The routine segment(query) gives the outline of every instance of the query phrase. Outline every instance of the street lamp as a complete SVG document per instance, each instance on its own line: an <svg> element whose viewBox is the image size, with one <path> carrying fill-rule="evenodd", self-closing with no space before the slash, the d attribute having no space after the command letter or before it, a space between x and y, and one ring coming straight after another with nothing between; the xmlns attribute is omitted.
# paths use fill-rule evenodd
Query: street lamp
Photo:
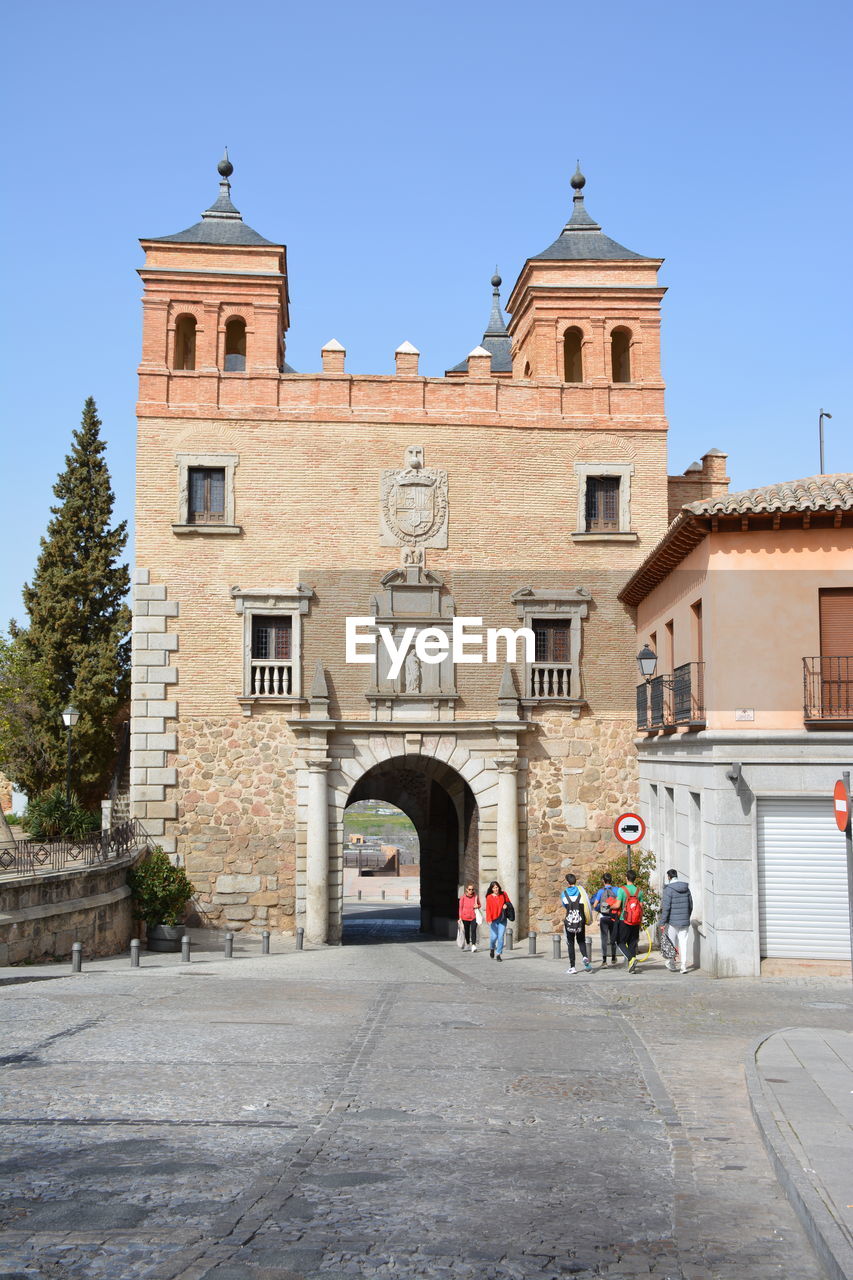
<svg viewBox="0 0 853 1280"><path fill-rule="evenodd" d="M820 454L820 475L825 474L824 451L824 435L823 422L824 418L832 419L832 414L821 409L819 415L819 432Z"/></svg>
<svg viewBox="0 0 853 1280"><path fill-rule="evenodd" d="M70 704L62 713L62 719L67 731L67 752L66 775L66 806L70 806L71 782L71 762L72 758L71 751L72 730L78 721L80 713Z"/></svg>
<svg viewBox="0 0 853 1280"><path fill-rule="evenodd" d="M637 656L637 660L640 672L643 678L647 681L654 677L655 672L658 660L657 656L647 643L641 650Z"/></svg>

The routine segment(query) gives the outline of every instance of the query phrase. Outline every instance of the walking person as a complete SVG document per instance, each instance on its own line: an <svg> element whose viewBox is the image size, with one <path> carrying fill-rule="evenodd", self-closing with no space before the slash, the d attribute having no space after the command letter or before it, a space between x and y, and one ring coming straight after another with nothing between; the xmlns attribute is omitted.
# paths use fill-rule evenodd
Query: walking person
<svg viewBox="0 0 853 1280"><path fill-rule="evenodd" d="M488 887L485 900L486 921L490 927L490 957L501 962L507 922L507 907L514 911L508 895L503 891L499 882L493 880Z"/></svg>
<svg viewBox="0 0 853 1280"><path fill-rule="evenodd" d="M586 890L578 884L575 874L570 873L566 875L566 887L561 894L561 903L565 910L564 928L567 942L570 966L566 973L576 974L575 955L576 943L586 972L592 970L588 955L585 930L587 925L593 923L589 899Z"/></svg>
<svg viewBox="0 0 853 1280"><path fill-rule="evenodd" d="M671 940L677 946L680 959L680 973L687 973L687 949L693 906L693 899L687 882L678 878L678 873L674 868L666 872L668 884L664 887L660 919L661 928L666 929ZM668 959L665 964L668 969L675 971L675 959Z"/></svg>
<svg viewBox="0 0 853 1280"><path fill-rule="evenodd" d="M469 882L464 885L463 893L459 900L459 919L463 925L464 939L463 952L469 946L472 953L477 951L478 924L482 922L481 902L476 892L476 887L473 882Z"/></svg>
<svg viewBox="0 0 853 1280"><path fill-rule="evenodd" d="M624 887L618 887L616 893L620 906L617 928L617 946L628 961L628 973L636 973L637 953L639 934L643 919L643 893L629 875Z"/></svg>
<svg viewBox="0 0 853 1280"><path fill-rule="evenodd" d="M611 966L616 967L616 952L619 912L621 908L611 874L606 872L603 876L603 883L592 899L591 908L598 913L602 953L601 966L606 968L608 947L611 953Z"/></svg>

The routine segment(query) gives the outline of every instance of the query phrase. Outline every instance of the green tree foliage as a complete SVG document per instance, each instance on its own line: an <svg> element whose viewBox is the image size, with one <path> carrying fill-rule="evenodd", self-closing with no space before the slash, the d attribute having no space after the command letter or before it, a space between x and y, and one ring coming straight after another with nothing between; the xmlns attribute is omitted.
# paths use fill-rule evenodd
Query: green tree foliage
<svg viewBox="0 0 853 1280"><path fill-rule="evenodd" d="M656 859L653 853L635 848L631 850L631 862L633 882L643 892L643 923L647 927L655 921L660 911L660 895L651 887L650 879L655 870ZM597 890L602 886L604 873L610 873L614 885L623 887L626 883L628 858L626 853L621 853L591 873L587 878L585 886L591 899Z"/></svg>
<svg viewBox="0 0 853 1280"><path fill-rule="evenodd" d="M31 797L65 781L66 738L60 712L71 703L81 714L73 733L72 785L86 806L94 805L106 792L115 755L115 728L129 697L130 612L124 601L129 585L128 567L119 561L127 540L126 521L111 527L114 500L95 401L90 397L85 403L80 427L73 433L71 450L53 491L57 499L31 582L24 587L23 596L28 618L26 629L11 623L8 637L0 641L0 768Z"/></svg>

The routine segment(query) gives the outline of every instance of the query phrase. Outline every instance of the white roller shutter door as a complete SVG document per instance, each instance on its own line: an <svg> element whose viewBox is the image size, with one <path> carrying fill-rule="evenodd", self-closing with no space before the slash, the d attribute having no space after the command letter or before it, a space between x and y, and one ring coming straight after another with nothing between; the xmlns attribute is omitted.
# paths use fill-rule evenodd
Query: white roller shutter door
<svg viewBox="0 0 853 1280"><path fill-rule="evenodd" d="M760 951L762 958L850 959L850 946L845 839L835 823L832 798L759 799L757 812Z"/></svg>

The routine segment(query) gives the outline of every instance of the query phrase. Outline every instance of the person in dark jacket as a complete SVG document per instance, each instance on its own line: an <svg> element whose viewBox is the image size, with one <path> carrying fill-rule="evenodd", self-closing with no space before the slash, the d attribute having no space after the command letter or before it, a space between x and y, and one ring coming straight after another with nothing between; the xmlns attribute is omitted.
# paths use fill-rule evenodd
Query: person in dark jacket
<svg viewBox="0 0 853 1280"><path fill-rule="evenodd" d="M660 923L661 927L667 930L670 938L677 947L680 961L680 973L687 973L687 950L693 905L692 896L687 882L678 879L678 873L674 868L666 872L668 882L664 888L661 908ZM674 972L676 966L674 960L666 960L667 967Z"/></svg>

